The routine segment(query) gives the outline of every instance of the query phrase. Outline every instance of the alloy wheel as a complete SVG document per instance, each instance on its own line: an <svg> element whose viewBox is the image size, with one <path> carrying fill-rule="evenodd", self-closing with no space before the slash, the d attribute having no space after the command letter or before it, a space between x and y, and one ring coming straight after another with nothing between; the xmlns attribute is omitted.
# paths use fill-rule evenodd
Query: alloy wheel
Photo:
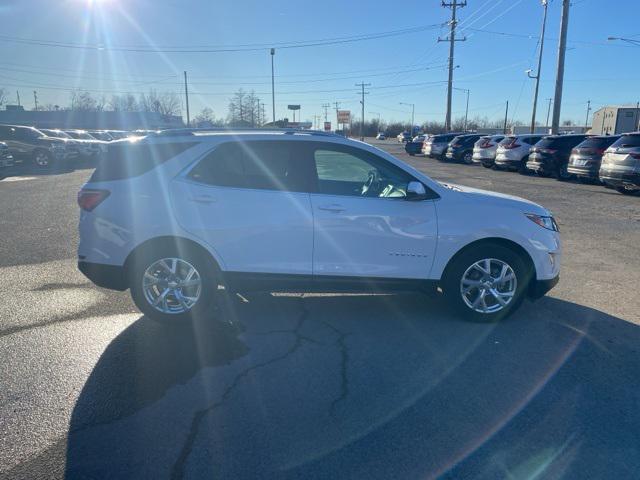
<svg viewBox="0 0 640 480"><path fill-rule="evenodd" d="M460 283L460 293L465 304L474 311L480 313L494 313L504 309L513 299L516 293L517 285L517 279L513 268L507 263L502 260L491 258L487 258L478 261L471 265L463 274Z"/></svg>
<svg viewBox="0 0 640 480"><path fill-rule="evenodd" d="M185 260L173 257L158 260L151 264L145 271L142 278L142 287L145 298L152 307L165 314L180 314L189 311L199 300L202 288L202 279L200 274L194 266Z"/></svg>
<svg viewBox="0 0 640 480"><path fill-rule="evenodd" d="M39 151L38 151L35 156L35 162L37 166L43 167L48 166L49 162L48 156L45 152Z"/></svg>

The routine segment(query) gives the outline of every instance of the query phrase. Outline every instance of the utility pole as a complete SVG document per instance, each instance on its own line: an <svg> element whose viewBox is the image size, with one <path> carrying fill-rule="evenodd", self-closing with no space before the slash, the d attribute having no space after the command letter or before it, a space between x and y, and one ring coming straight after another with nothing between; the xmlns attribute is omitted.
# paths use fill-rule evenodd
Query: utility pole
<svg viewBox="0 0 640 480"><path fill-rule="evenodd" d="M446 8L451 8L452 13L450 22L450 32L448 37L444 39L438 38L438 42L445 41L449 41L450 43L449 51L448 74L447 105L445 124L445 128L447 131L451 131L451 115L452 93L454 62L454 45L456 41L465 41L467 38L456 39L455 36L457 23L456 14L457 8L466 6L466 0L454 0L449 3L443 1L441 5Z"/></svg>
<svg viewBox="0 0 640 480"><path fill-rule="evenodd" d="M16 90L17 99L17 103L19 107L21 105L20 100L20 95L18 90Z"/></svg>
<svg viewBox="0 0 640 480"><path fill-rule="evenodd" d="M360 140L364 142L364 132L365 110L365 101L364 103L365 89L364 91L365 86L369 86L372 84L368 83L360 82L362 83L356 84L356 86L360 86L362 90L361 91L362 98L360 103L362 108L360 131Z"/></svg>
<svg viewBox="0 0 640 480"><path fill-rule="evenodd" d="M561 26L559 43L555 91L553 110L552 125L551 129L553 134L557 134L559 128L561 108L563 84L567 34L569 17L570 0L563 0L563 7L561 21Z"/></svg>
<svg viewBox="0 0 640 480"><path fill-rule="evenodd" d="M547 0L542 0L543 12L543 20L540 41L540 46L538 58L537 71L536 75L532 75L530 70L526 71L528 76L536 80L535 84L533 104L530 132L532 135L535 131L535 126L537 109L537 105L541 72L541 68L544 44L545 33L547 16L548 2Z"/></svg>
<svg viewBox="0 0 640 480"><path fill-rule="evenodd" d="M340 102L335 101L337 102L334 102L336 113L336 126L335 130L337 131L339 127L339 117L338 113L340 104Z"/></svg>
<svg viewBox="0 0 640 480"><path fill-rule="evenodd" d="M265 107L264 102L261 107L262 109L262 121L264 124L266 120Z"/></svg>
<svg viewBox="0 0 640 480"><path fill-rule="evenodd" d="M552 102L553 100L552 98L548 98L548 108L547 113L545 126L547 129L548 131L549 125L549 120Z"/></svg>
<svg viewBox="0 0 640 480"><path fill-rule="evenodd" d="M322 104L322 106L324 110L324 121L327 122L328 120L328 108L332 107L331 106L331 104L327 103Z"/></svg>
<svg viewBox="0 0 640 480"><path fill-rule="evenodd" d="M587 110L585 124L585 134L589 123L589 116L591 109L591 102L589 99L587 102Z"/></svg>
<svg viewBox="0 0 640 480"><path fill-rule="evenodd" d="M251 105L249 106L251 111L251 124L252 128L255 128L255 119L254 115L255 109L254 110L253 98L251 101Z"/></svg>
<svg viewBox="0 0 640 480"><path fill-rule="evenodd" d="M189 101L188 94L187 77L187 73L188 72L184 71L184 85L185 93L186 111L187 127L191 126L190 125L190 120Z"/></svg>
<svg viewBox="0 0 640 480"><path fill-rule="evenodd" d="M636 122L635 129L636 131L640 130L640 102L637 102L636 105Z"/></svg>
<svg viewBox="0 0 640 480"><path fill-rule="evenodd" d="M505 116L504 121L503 134L507 135L507 130L508 114L509 106L509 102L507 99L506 104Z"/></svg>
<svg viewBox="0 0 640 480"><path fill-rule="evenodd" d="M274 64L275 48L271 48L270 51L271 59L271 63L272 97L272 118L273 126L275 127L276 118L275 113L275 94L274 71Z"/></svg>
<svg viewBox="0 0 640 480"><path fill-rule="evenodd" d="M38 109L38 102L37 97L37 93L34 89L33 93L34 97L35 110L37 111Z"/></svg>

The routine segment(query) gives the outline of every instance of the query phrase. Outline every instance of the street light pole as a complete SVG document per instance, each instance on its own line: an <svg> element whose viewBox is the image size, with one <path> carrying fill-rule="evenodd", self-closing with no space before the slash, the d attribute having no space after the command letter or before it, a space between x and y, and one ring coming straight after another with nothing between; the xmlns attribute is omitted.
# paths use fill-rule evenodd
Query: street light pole
<svg viewBox="0 0 640 480"><path fill-rule="evenodd" d="M585 134L587 129L587 128L589 121L589 116L591 109L591 102L592 101L588 100L587 105L587 110L585 124Z"/></svg>
<svg viewBox="0 0 640 480"><path fill-rule="evenodd" d="M532 134L535 132L535 127L539 89L543 51L547 16L548 2L547 0L542 0L543 12L543 20L540 41L540 48L538 57L537 72L535 76L531 74L531 70L527 71L527 76L536 80L535 84L531 123L530 130Z"/></svg>
<svg viewBox="0 0 640 480"><path fill-rule="evenodd" d="M412 108L411 122L409 130L409 133L412 137L413 135L414 119L415 108L415 104L413 103L398 102L401 105L411 106Z"/></svg>
<svg viewBox="0 0 640 480"><path fill-rule="evenodd" d="M552 98L548 98L548 107L545 125L545 126L548 130L549 124L549 120L551 109L552 102L553 100Z"/></svg>
<svg viewBox="0 0 640 480"><path fill-rule="evenodd" d="M272 118L273 126L275 127L276 118L275 113L275 91L274 84L275 86L274 79L274 62L275 48L271 48L270 52L271 58L271 63L272 97Z"/></svg>
<svg viewBox="0 0 640 480"><path fill-rule="evenodd" d="M458 88L454 87L455 91L456 90L462 91L466 93L466 108L465 113L464 130L466 133L468 126L468 112L469 102L470 90L468 89Z"/></svg>

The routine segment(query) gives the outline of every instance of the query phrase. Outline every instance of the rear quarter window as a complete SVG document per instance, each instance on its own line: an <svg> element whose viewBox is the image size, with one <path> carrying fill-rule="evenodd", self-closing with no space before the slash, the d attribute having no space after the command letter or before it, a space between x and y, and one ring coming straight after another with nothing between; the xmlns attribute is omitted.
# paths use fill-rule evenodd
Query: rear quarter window
<svg viewBox="0 0 640 480"><path fill-rule="evenodd" d="M197 144L197 142L163 143L162 144L132 143L127 141L120 143L110 144L106 153L100 161L89 182L99 182L119 180L139 176L162 164Z"/></svg>
<svg viewBox="0 0 640 480"><path fill-rule="evenodd" d="M640 147L640 135L624 135L611 145L611 146L615 148L633 148Z"/></svg>

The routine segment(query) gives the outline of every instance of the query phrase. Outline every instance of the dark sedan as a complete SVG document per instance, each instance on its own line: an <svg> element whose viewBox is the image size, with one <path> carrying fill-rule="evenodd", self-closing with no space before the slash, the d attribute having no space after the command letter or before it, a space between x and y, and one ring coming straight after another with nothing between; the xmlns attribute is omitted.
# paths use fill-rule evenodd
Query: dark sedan
<svg viewBox="0 0 640 480"><path fill-rule="evenodd" d="M475 142L483 136L479 134L466 134L464 135L460 135L454 138L449 144L446 154L446 160L462 161L467 164L472 164L473 150Z"/></svg>
<svg viewBox="0 0 640 480"><path fill-rule="evenodd" d="M418 135L412 139L412 141L405 143L405 151L411 156L422 153L423 146L425 141L428 137L425 135Z"/></svg>
<svg viewBox="0 0 640 480"><path fill-rule="evenodd" d="M586 139L586 135L553 135L545 137L536 143L530 150L529 159L525 166L541 176L555 176L558 180L562 181L570 179L572 175L567 170L569 159L572 149Z"/></svg>
<svg viewBox="0 0 640 480"><path fill-rule="evenodd" d="M599 174L602 158L607 148L620 138L620 136L594 136L588 138L573 148L566 171L570 174L576 175L579 179L595 181L599 180Z"/></svg>

